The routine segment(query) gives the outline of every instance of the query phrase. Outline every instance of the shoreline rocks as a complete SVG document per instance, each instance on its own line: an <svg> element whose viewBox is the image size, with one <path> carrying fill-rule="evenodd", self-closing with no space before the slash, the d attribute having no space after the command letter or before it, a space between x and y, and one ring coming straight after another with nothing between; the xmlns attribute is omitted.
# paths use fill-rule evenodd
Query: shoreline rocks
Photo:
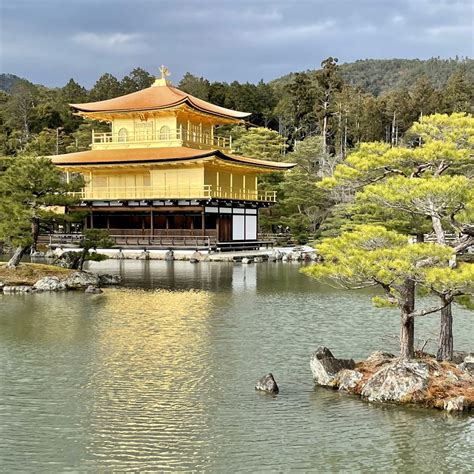
<svg viewBox="0 0 474 474"><path fill-rule="evenodd" d="M311 355L310 366L312 371L314 383L324 386L334 386L337 374L343 369L347 369L351 370L355 368L355 362L351 359L339 359L335 358L329 349L325 346L321 346Z"/></svg>
<svg viewBox="0 0 474 474"><path fill-rule="evenodd" d="M103 286L116 285L121 284L121 279L120 275L104 274L96 274L83 271L76 271L71 273L62 279L57 276L46 276L38 280L32 285L11 285L0 282L0 293L9 294L18 294L53 291L83 290L88 293L94 293L98 294L104 292L99 288Z"/></svg>
<svg viewBox="0 0 474 474"><path fill-rule="evenodd" d="M311 356L310 365L316 385L340 390L356 395L369 402L388 403L403 405L413 405L428 408L444 409L448 412L470 411L474 406L474 377L472 373L472 359L469 354L459 365L452 362L438 362L434 357L424 354L418 359L404 360L384 351L376 351L365 360L356 363L351 359L337 359L327 347L321 346Z"/></svg>

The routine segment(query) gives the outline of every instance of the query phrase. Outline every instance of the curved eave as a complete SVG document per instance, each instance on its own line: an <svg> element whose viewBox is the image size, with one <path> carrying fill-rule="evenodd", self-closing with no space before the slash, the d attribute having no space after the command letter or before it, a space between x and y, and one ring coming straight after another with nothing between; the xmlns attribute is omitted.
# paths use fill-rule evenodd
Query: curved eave
<svg viewBox="0 0 474 474"><path fill-rule="evenodd" d="M69 168L89 166L97 166L151 164L170 163L174 162L195 161L210 158L216 158L226 162L240 165L267 171L284 171L294 167L296 164L275 162L255 159L233 155L228 155L218 150L210 150L205 152L181 147L183 148L158 149L154 150L146 149L120 150L97 150L53 156L51 158L52 162L59 166Z"/></svg>
<svg viewBox="0 0 474 474"><path fill-rule="evenodd" d="M153 89L153 87L127 95L107 100L89 103L71 104L68 105L81 115L86 115L132 113L139 113L155 111L160 111L173 108L185 104L203 113L233 121L239 121L249 117L251 113L236 111L212 104L171 87L168 88L169 95L177 97L177 100L169 100L164 104L153 104L149 106L132 107L134 106L120 107L114 106L114 103L120 102L124 98L135 95L142 95L141 100L143 100L143 94L149 94L149 89ZM151 96L150 103L158 98Z"/></svg>

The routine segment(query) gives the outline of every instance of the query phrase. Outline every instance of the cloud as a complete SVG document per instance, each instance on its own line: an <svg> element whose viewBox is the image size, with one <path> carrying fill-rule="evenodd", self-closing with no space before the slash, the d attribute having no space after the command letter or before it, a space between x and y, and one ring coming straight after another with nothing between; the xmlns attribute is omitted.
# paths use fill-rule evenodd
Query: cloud
<svg viewBox="0 0 474 474"><path fill-rule="evenodd" d="M105 33L81 32L72 36L72 41L78 45L99 52L101 51L114 52L118 54L122 54L125 52L132 52L138 48L142 48L144 44L141 34L133 33L123 33L119 32Z"/></svg>
<svg viewBox="0 0 474 474"><path fill-rule="evenodd" d="M257 38L258 43L269 42L275 42L279 41L284 42L288 42L298 40L312 39L313 37L328 33L333 32L336 26L336 22L329 19L325 21L301 25L288 25L277 28L268 28L259 31ZM249 30L243 33L244 37L253 39L255 42L255 31Z"/></svg>
<svg viewBox="0 0 474 474"><path fill-rule="evenodd" d="M330 0L238 0L181 0L175 1L151 0L69 0L0 0L0 70L25 76L33 82L48 85L64 85L71 76L89 88L106 71L120 78L137 66L155 73L160 64L169 65L175 84L186 71L216 81L257 81L261 78L267 81L284 74L317 67L325 57L334 56L345 62L363 58L385 58L396 57L415 58L472 56L472 0Z"/></svg>
<svg viewBox="0 0 474 474"><path fill-rule="evenodd" d="M406 21L405 17L397 14L398 15L393 16L391 20L392 23L396 25L399 24L404 24Z"/></svg>

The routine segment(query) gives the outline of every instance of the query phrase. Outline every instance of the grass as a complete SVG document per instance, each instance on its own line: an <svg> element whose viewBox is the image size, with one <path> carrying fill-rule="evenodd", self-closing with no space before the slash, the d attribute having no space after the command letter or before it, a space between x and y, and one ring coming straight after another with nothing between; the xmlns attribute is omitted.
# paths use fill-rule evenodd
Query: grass
<svg viewBox="0 0 474 474"><path fill-rule="evenodd" d="M31 263L22 263L15 268L7 268L6 263L0 263L0 281L7 285L32 285L42 278L49 276L56 276L62 279L74 271L72 270L51 265Z"/></svg>

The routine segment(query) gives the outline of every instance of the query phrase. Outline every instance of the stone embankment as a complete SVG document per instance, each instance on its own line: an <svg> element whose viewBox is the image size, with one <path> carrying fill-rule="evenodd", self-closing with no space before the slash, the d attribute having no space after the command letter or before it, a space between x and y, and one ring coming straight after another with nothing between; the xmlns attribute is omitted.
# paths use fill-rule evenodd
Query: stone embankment
<svg viewBox="0 0 474 474"><path fill-rule="evenodd" d="M421 354L418 359L410 360L399 359L392 354L380 351L374 352L365 360L357 363L350 359L336 359L327 347L320 347L312 354L310 364L315 384L347 392L358 396L367 401L419 406L423 407L443 409L449 411L470 411L474 406L474 354L458 354L457 362L439 362L427 354Z"/></svg>
<svg viewBox="0 0 474 474"><path fill-rule="evenodd" d="M316 251L312 247L306 246L301 247L273 248L268 249L248 250L217 252L182 250L130 249L97 249L97 253L111 259L122 260L154 260L177 261L190 261L191 263L208 262L229 262L247 264L266 262L311 262L317 259ZM32 256L34 258L42 258L58 260L64 260L67 264L67 249L58 248L44 253L37 253Z"/></svg>

